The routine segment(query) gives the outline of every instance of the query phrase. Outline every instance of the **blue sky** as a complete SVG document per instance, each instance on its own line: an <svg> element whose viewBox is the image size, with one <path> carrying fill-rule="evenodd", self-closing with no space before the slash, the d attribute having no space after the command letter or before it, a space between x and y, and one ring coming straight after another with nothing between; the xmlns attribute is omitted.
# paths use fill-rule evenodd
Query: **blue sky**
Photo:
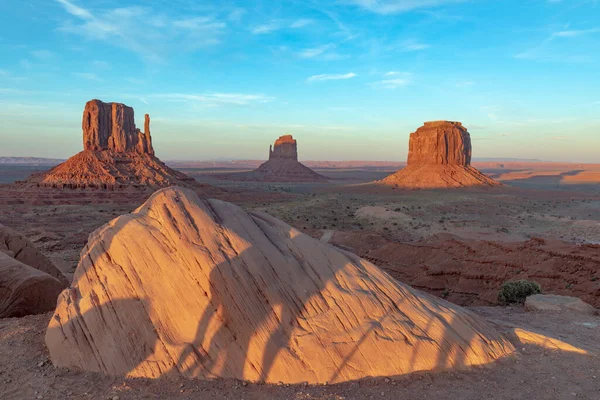
<svg viewBox="0 0 600 400"><path fill-rule="evenodd" d="M282 134L291 133L298 139L301 160L405 160L409 134L425 121L444 119L462 121L472 134L475 157L516 157L548 160L600 162L600 0L318 0L198 1L186 0L2 0L0 10L0 156L67 157L81 150L81 115L85 101L95 98L134 106L139 127L145 112L151 115L154 146L162 159L266 158L269 144Z"/></svg>

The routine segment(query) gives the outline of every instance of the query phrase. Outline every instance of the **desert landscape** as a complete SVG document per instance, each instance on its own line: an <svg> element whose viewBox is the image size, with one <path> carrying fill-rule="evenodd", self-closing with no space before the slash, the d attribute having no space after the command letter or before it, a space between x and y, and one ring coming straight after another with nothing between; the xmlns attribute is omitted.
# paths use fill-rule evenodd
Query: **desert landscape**
<svg viewBox="0 0 600 400"><path fill-rule="evenodd" d="M598 3L594 1L477 2L468 0L213 1L56 0L0 3L0 177L0 400L62 399L359 400L384 399L600 399L600 159Z"/></svg>
<svg viewBox="0 0 600 400"><path fill-rule="evenodd" d="M600 393L598 336L600 296L600 183L593 181L598 165L521 162L475 163L471 166L472 145L468 131L461 124L436 122L411 135L408 163L347 162L298 162L297 141L285 135L270 148L270 162L172 162L170 168L154 156L147 115L144 134L135 128L131 107L94 100L85 105L83 120L84 151L55 166L61 160L8 162L0 168L6 183L0 186L4 251L0 247L3 294L0 325L2 398L256 398L337 399L458 397L463 398L594 398ZM544 294L562 296L525 304L502 300L503 284L524 281L536 283Z"/></svg>

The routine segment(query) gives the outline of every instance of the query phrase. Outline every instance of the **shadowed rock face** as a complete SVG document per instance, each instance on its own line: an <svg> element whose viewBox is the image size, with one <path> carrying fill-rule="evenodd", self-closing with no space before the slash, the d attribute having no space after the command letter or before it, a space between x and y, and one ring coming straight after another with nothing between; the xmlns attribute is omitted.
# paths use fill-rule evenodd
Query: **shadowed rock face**
<svg viewBox="0 0 600 400"><path fill-rule="evenodd" d="M446 165L455 165L466 166L471 164L471 143L470 134L460 122L438 121L433 122L427 122L415 132L410 134L409 151L407 163L409 165L423 164Z"/></svg>
<svg viewBox="0 0 600 400"><path fill-rule="evenodd" d="M83 134L84 150L90 150L94 151L105 150L113 150L117 152L130 152L134 151L140 153L153 155L154 151L152 147L150 132L150 121L148 113L145 117L145 128L143 132L136 128L134 118L134 109L121 103L105 103L99 100L92 100L87 102L84 110L82 124Z"/></svg>
<svg viewBox="0 0 600 400"><path fill-rule="evenodd" d="M13 317L21 317L27 315L47 312L55 309L57 296L69 283L59 270L44 256L38 251L30 241L12 230L0 225L0 318Z"/></svg>
<svg viewBox="0 0 600 400"><path fill-rule="evenodd" d="M273 383L334 383L369 377L402 375L413 372L486 364L513 352L513 347L491 326L472 312L399 283L368 261L307 236L279 220L263 213L249 213L232 204L216 200L202 200L191 190L174 187L160 190L133 213L121 216L92 233L77 268L72 286L60 295L56 311L48 327L46 341L53 363L62 367L73 367L116 375L157 378L167 375L180 375L193 378L232 378Z"/></svg>
<svg viewBox="0 0 600 400"><path fill-rule="evenodd" d="M297 142L293 139L292 135L285 135L278 138L275 142L274 146L270 148L269 155L269 160L274 159L281 159L298 160L297 147Z"/></svg>

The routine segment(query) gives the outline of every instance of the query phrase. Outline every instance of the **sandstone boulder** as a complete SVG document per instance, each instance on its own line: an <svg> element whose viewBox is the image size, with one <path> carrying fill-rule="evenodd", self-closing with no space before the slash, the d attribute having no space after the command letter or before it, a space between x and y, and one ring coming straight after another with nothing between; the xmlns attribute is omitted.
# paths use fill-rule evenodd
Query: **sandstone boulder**
<svg viewBox="0 0 600 400"><path fill-rule="evenodd" d="M28 239L11 229L0 224L0 251L22 263L49 275L61 282L65 287L69 285L69 282L59 269L54 266L51 261L40 252Z"/></svg>
<svg viewBox="0 0 600 400"><path fill-rule="evenodd" d="M171 374L194 378L223 377L274 383L333 383L373 376L391 376L415 372L486 364L512 353L514 349L497 331L472 312L399 283L368 261L307 236L279 220L262 213L249 213L232 204L216 200L201 200L189 189L169 188L158 191L133 213L119 217L91 234L76 271L72 286L61 294L46 335L46 342L54 365L121 375L155 378Z"/></svg>
<svg viewBox="0 0 600 400"><path fill-rule="evenodd" d="M473 186L493 186L499 184L470 165L472 150L470 134L460 122L440 121L434 121L426 123L410 135L408 160L406 167L378 182L383 184L402 188L415 189L460 187Z"/></svg>
<svg viewBox="0 0 600 400"><path fill-rule="evenodd" d="M576 312L591 315L597 314L597 310L593 306L582 301L581 299L574 297L555 295L546 295L538 294L527 297L525 304L525 308L528 310L533 311Z"/></svg>
<svg viewBox="0 0 600 400"><path fill-rule="evenodd" d="M12 230L0 225L0 318L17 317L51 311L55 308L58 295L69 283L62 273L25 238Z"/></svg>

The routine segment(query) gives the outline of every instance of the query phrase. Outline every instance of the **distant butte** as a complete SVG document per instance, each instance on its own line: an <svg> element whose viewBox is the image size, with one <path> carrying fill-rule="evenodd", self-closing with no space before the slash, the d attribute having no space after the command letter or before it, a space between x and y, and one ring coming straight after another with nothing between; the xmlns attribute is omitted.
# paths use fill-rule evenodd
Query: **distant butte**
<svg viewBox="0 0 600 400"><path fill-rule="evenodd" d="M379 183L396 187L411 189L442 188L448 188L478 186L493 186L501 184L483 174L471 165L472 148L470 135L466 128L459 122L441 121L427 122L415 132L410 135L408 159L406 167L376 183Z"/></svg>
<svg viewBox="0 0 600 400"><path fill-rule="evenodd" d="M82 118L83 141L84 150L49 171L32 175L24 184L34 184L41 187L70 188L90 188L111 189L135 186L156 188L177 185L195 185L195 180L182 173L168 167L155 156L150 131L150 116L146 114L143 132L136 128L133 108L120 103L105 103L99 100L92 100L86 103Z"/></svg>
<svg viewBox="0 0 600 400"><path fill-rule="evenodd" d="M285 135L278 138L275 142L269 149L269 159L253 171L247 173L231 174L223 177L226 179L274 182L326 182L328 178L315 172L298 161L297 141L290 135Z"/></svg>

